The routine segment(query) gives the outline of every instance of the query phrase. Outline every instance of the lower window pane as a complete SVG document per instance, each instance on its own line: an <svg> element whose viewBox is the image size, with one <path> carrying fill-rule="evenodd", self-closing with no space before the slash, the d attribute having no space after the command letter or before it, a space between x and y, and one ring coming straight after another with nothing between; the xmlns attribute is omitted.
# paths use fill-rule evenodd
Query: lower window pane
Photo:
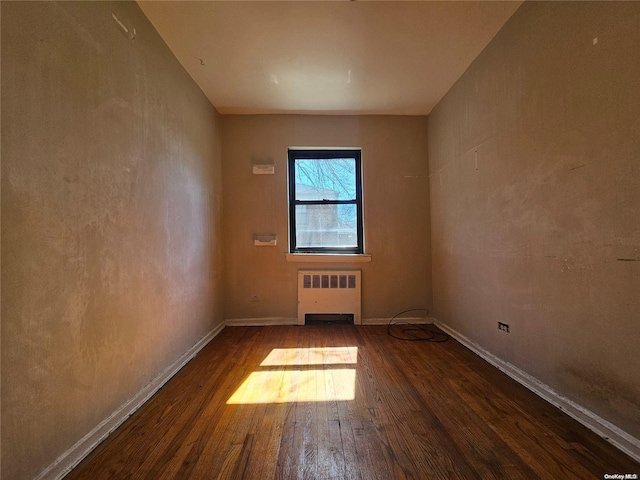
<svg viewBox="0 0 640 480"><path fill-rule="evenodd" d="M357 247L357 213L355 204L342 204L340 205L297 205L295 209L296 221L296 248L333 247Z"/></svg>

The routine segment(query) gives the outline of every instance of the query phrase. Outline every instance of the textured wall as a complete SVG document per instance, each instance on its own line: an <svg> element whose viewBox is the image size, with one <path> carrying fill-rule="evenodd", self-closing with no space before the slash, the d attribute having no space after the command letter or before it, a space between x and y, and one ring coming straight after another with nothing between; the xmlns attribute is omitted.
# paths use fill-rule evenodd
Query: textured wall
<svg viewBox="0 0 640 480"><path fill-rule="evenodd" d="M221 322L221 193L219 117L133 2L2 2L2 478L17 480L32 478Z"/></svg>
<svg viewBox="0 0 640 480"><path fill-rule="evenodd" d="M426 134L427 117L402 117L258 115L254 116L223 116L223 156L226 294L225 318L297 318L297 270L308 268L357 268L363 271L362 319L389 317L403 309L431 304L428 172ZM285 257L288 247L287 149L291 146L346 147L362 147L365 250L372 255L372 263L350 264L286 263ZM253 236L257 233L276 233L279 244L275 247L253 247ZM275 163L276 175L252 175L252 161L270 161ZM260 302L250 302L252 294L260 295Z"/></svg>
<svg viewBox="0 0 640 480"><path fill-rule="evenodd" d="M429 116L429 155L431 182L434 299L436 317L475 342L635 436L640 438L640 372L636 361L640 328L640 73L640 4L636 2L525 2ZM498 331L497 321L510 324L510 334Z"/></svg>

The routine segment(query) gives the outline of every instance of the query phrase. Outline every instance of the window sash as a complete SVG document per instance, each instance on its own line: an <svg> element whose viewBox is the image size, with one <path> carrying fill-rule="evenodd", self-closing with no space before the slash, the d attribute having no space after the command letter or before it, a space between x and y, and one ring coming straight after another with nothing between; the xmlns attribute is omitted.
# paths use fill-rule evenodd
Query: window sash
<svg viewBox="0 0 640 480"><path fill-rule="evenodd" d="M324 253L347 254L364 254L362 203L361 150L300 150L290 149L288 154L289 166L289 231L290 253ZM305 205L356 205L356 227L357 245L353 246L297 246L297 237L296 207ZM305 159L321 160L339 158L352 159L355 163L355 198L348 200L296 200L296 160Z"/></svg>

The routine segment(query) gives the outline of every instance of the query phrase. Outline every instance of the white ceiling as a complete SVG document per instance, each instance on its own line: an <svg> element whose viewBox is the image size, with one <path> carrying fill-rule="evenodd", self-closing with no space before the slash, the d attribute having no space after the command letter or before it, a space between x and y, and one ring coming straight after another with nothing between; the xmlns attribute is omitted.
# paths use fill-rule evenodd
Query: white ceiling
<svg viewBox="0 0 640 480"><path fill-rule="evenodd" d="M221 114L285 113L334 114L381 114L424 115L429 113L519 6L521 1L324 1L139 1L139 5L175 55Z"/></svg>

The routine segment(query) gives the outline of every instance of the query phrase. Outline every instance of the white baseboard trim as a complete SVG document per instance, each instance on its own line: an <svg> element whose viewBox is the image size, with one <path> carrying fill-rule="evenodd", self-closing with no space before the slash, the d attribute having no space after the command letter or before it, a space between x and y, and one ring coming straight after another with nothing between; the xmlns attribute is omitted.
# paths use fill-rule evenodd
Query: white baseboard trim
<svg viewBox="0 0 640 480"><path fill-rule="evenodd" d="M287 325L298 325L298 318L278 317L266 317L264 318L250 318L244 319L242 318L226 319L225 325L229 327L244 326L264 326ZM408 322L416 324L431 324L435 322L435 319L430 317L403 317L398 319L393 323L400 322ZM369 318L367 319L362 319L362 325L388 325L390 318Z"/></svg>
<svg viewBox="0 0 640 480"><path fill-rule="evenodd" d="M225 328L223 322L207 334L181 356L171 365L144 387L134 396L122 405L59 457L50 465L43 470L34 480L60 480L75 467L92 451L147 401L203 348Z"/></svg>
<svg viewBox="0 0 640 480"><path fill-rule="evenodd" d="M405 322L416 324L431 324L435 322L435 319L430 317L399 317L394 320L394 323L398 323ZM388 325L390 321L390 318L369 318L362 320L362 325Z"/></svg>
<svg viewBox="0 0 640 480"><path fill-rule="evenodd" d="M570 416L635 460L640 462L640 439L636 438L589 410L556 392L552 388L513 365L497 357L460 333L445 324L436 320L434 324L482 358L542 398Z"/></svg>
<svg viewBox="0 0 640 480"><path fill-rule="evenodd" d="M287 325L298 325L298 318L280 317L265 317L263 318L234 318L225 320L225 325L229 327L248 326L264 326Z"/></svg>

